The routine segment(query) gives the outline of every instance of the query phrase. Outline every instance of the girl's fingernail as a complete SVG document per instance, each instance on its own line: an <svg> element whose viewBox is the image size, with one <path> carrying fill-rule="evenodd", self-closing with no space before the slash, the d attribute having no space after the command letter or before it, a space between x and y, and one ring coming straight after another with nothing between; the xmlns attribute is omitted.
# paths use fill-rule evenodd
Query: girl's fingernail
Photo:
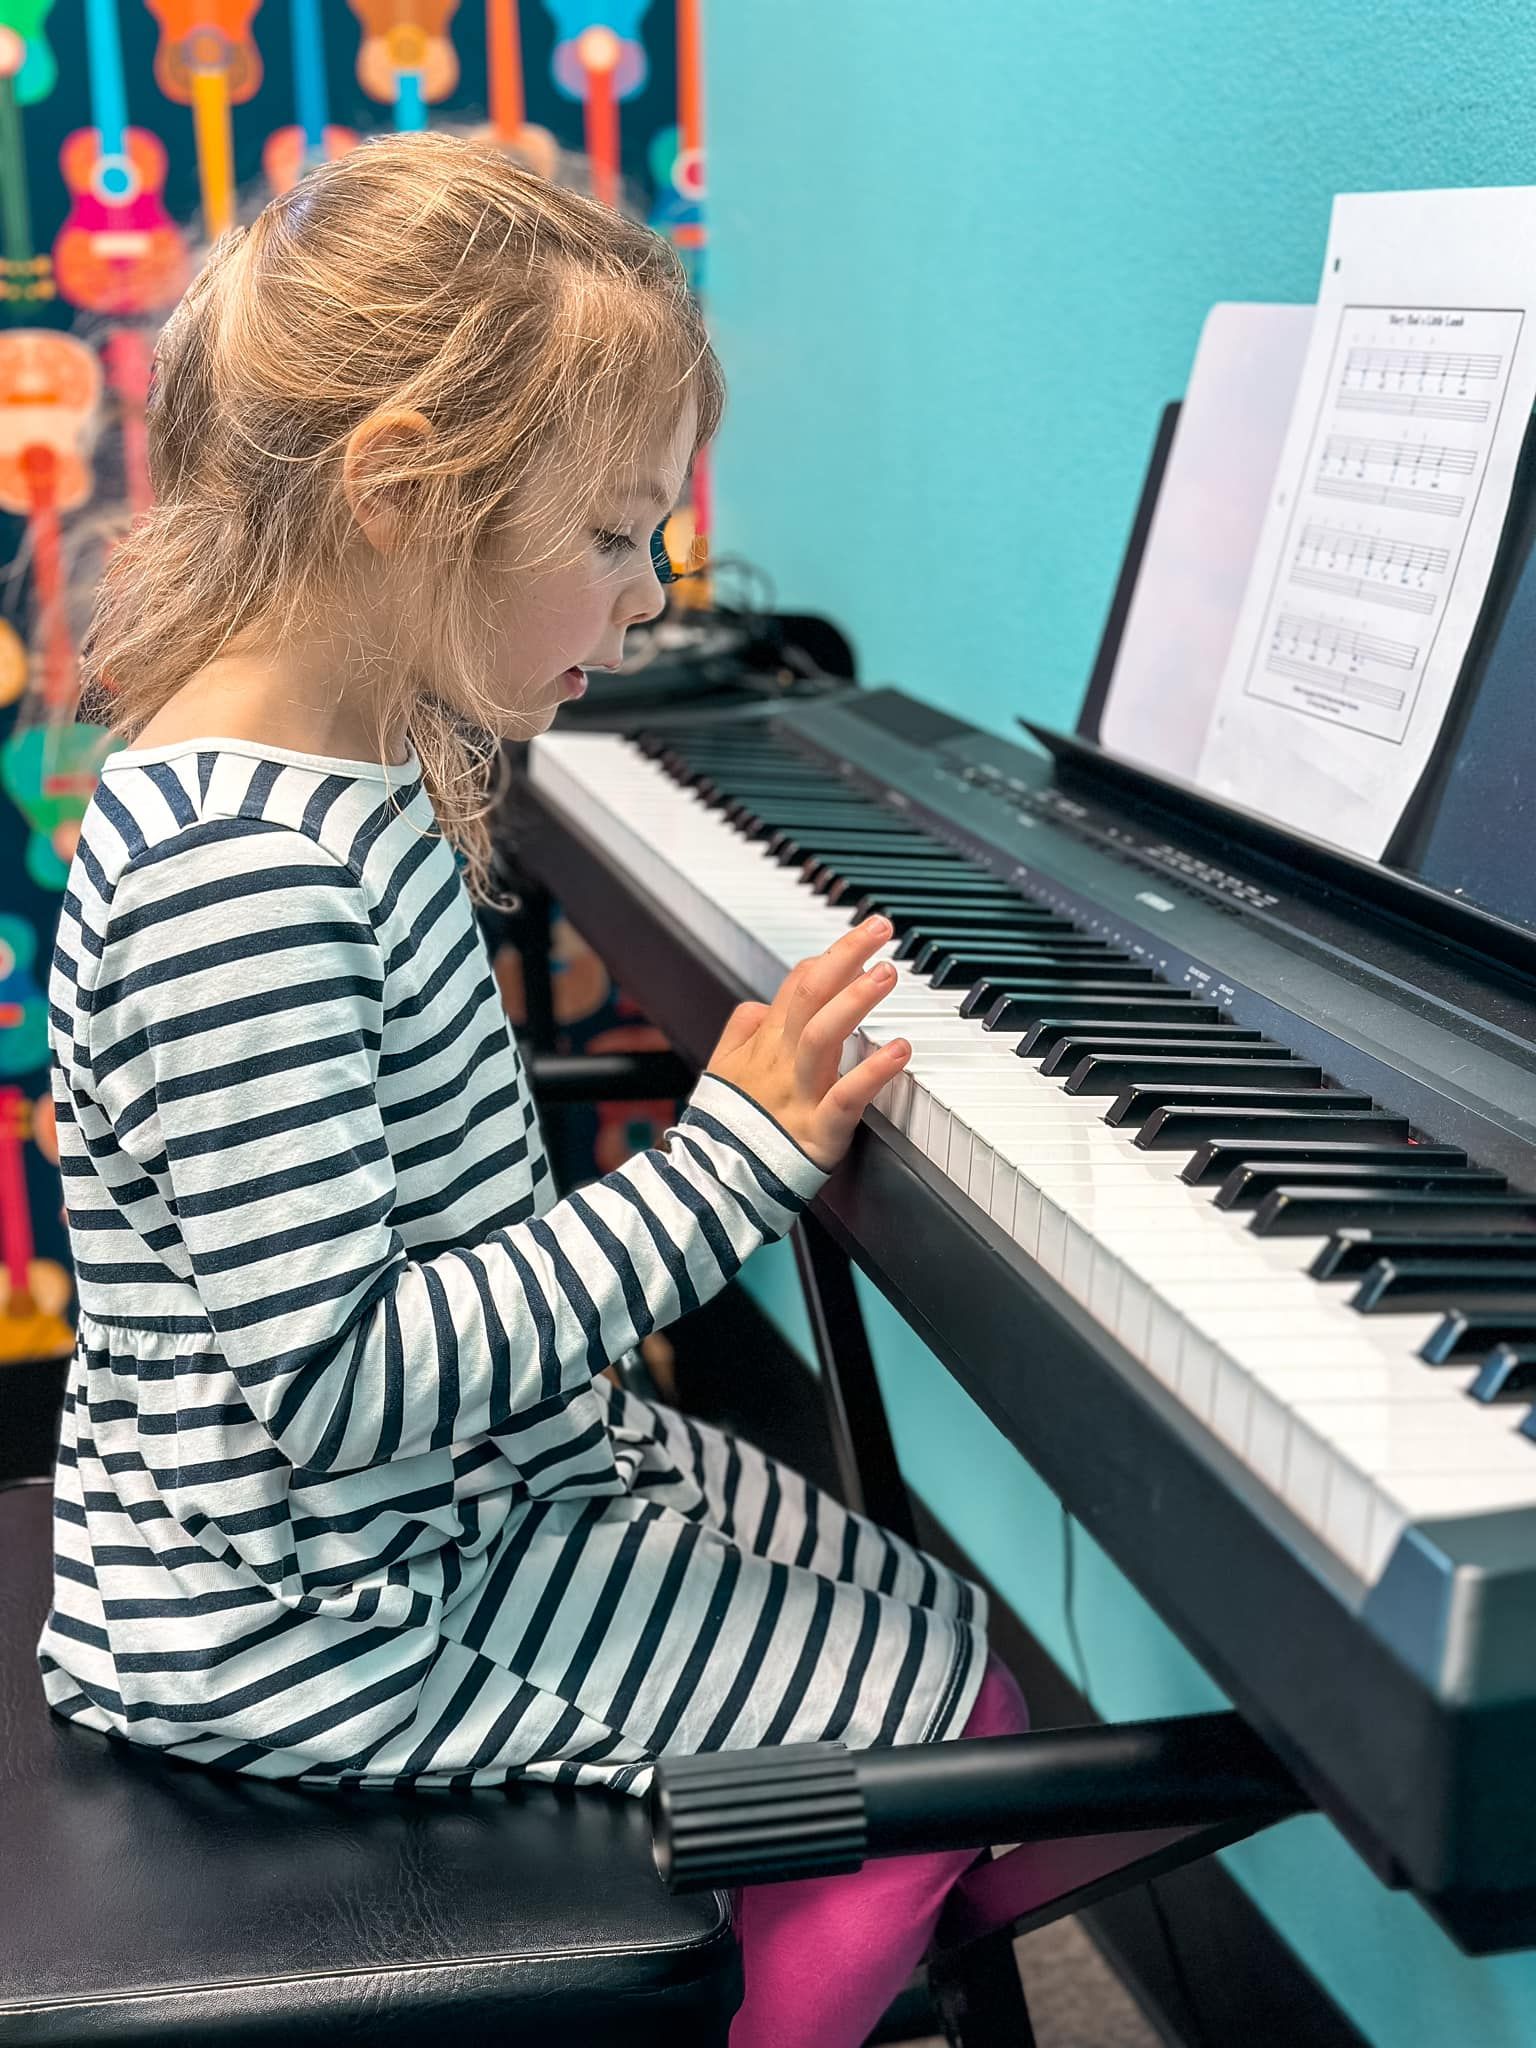
<svg viewBox="0 0 1536 2048"><path fill-rule="evenodd" d="M874 970L874 978L881 984L893 984L897 978L895 966L888 962L877 964Z"/></svg>
<svg viewBox="0 0 1536 2048"><path fill-rule="evenodd" d="M906 1040L892 1041L888 1049L896 1059L904 1061L911 1056L911 1046Z"/></svg>
<svg viewBox="0 0 1536 2048"><path fill-rule="evenodd" d="M866 932L872 937L883 939L891 935L892 927L888 918L876 915L866 921Z"/></svg>

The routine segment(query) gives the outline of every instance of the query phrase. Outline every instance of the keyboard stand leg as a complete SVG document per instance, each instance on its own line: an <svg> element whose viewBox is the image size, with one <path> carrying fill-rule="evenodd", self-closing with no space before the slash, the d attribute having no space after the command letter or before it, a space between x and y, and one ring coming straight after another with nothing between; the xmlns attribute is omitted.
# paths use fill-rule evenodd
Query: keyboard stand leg
<svg viewBox="0 0 1536 2048"><path fill-rule="evenodd" d="M959 1952L935 1954L928 1965L929 1990L951 2048L1037 2048L1010 1931L1004 1930Z"/></svg>
<svg viewBox="0 0 1536 2048"><path fill-rule="evenodd" d="M520 905L515 924L515 941L519 948L522 964L525 1016L524 1033L529 1047L536 1052L553 1052L556 1038L551 969L552 899L543 885L528 878L520 878L519 895Z"/></svg>
<svg viewBox="0 0 1536 2048"><path fill-rule="evenodd" d="M813 1335L835 1456L846 1505L909 1542L917 1541L910 1503L898 1465L849 1260L813 1214L806 1211L791 1233L797 1270Z"/></svg>

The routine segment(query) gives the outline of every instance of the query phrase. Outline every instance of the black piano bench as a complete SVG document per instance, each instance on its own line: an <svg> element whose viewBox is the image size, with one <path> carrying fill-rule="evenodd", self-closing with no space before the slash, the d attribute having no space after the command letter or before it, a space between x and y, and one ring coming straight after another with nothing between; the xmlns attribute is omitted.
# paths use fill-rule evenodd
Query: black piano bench
<svg viewBox="0 0 1536 2048"><path fill-rule="evenodd" d="M717 1891L671 1897L656 1875L642 1802L536 1786L463 1794L334 1794L281 1787L184 1766L58 1721L44 1704L34 1655L51 1588L51 1489L39 1481L0 1488L0 2038L10 2047L301 2048L344 2040L379 2048L471 2048L556 2043L579 2048L724 2048L742 1986L728 1901Z"/></svg>

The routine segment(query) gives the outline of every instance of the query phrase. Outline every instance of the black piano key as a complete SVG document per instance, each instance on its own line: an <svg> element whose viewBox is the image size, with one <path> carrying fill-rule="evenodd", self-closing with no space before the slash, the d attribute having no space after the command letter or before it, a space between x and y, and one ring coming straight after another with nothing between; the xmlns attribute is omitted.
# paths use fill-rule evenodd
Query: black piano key
<svg viewBox="0 0 1536 2048"><path fill-rule="evenodd" d="M861 883L836 884L827 892L829 901L851 910L853 922L878 908L895 920L889 904L930 916L936 912L992 905L1006 906L1019 900L1016 893L994 878L978 874L974 880L958 880L946 875L944 879L920 884L910 881L896 887L877 878Z"/></svg>
<svg viewBox="0 0 1536 2048"><path fill-rule="evenodd" d="M1289 1058L1285 1048L1264 1040L1256 1033L1250 1037L1216 1032L1209 1026L1178 1032L1156 1026L1106 1028L1100 1031L1064 1031L1041 1057L1041 1072L1048 1077L1068 1077L1083 1058L1116 1055L1179 1058L1235 1058L1270 1063ZM1018 1056L1029 1057L1020 1048Z"/></svg>
<svg viewBox="0 0 1536 2048"><path fill-rule="evenodd" d="M1140 1150L1193 1150L1209 1142L1240 1144L1246 1139L1261 1140L1285 1138L1375 1142L1396 1138L1406 1141L1410 1127L1407 1121L1382 1112L1324 1111L1321 1105L1314 1111L1159 1109L1142 1127L1133 1142Z"/></svg>
<svg viewBox="0 0 1536 2048"><path fill-rule="evenodd" d="M801 868L801 878L815 894L828 896L836 885L862 882L868 886L876 886L887 880L897 882L907 879L923 882L930 878L970 877L977 871L940 857L928 859L901 857L900 865L886 865L863 856L841 856L814 862Z"/></svg>
<svg viewBox="0 0 1536 2048"><path fill-rule="evenodd" d="M1307 1185L1340 1191L1396 1189L1457 1192L1480 1189L1497 1194L1507 1186L1504 1176L1493 1171L1462 1166L1433 1165L1415 1161L1411 1152L1405 1149L1400 1163L1365 1167L1318 1163L1305 1167ZM1236 1168L1216 1191L1215 1206L1224 1209L1254 1208L1274 1189L1298 1181L1298 1168L1292 1163L1272 1162L1265 1164L1249 1164Z"/></svg>
<svg viewBox="0 0 1536 2048"><path fill-rule="evenodd" d="M887 871L919 873L924 878L937 871L972 874L979 872L971 864L963 862L948 849L935 845L894 843L887 845L818 845L815 835L807 835L808 845L799 863L807 879L812 880L824 872L839 871L860 866L882 874Z"/></svg>
<svg viewBox="0 0 1536 2048"><path fill-rule="evenodd" d="M1197 1004L1173 991L1150 990L1112 996L1073 1008L1070 1014L1042 1014L1029 993L1001 989L992 994L983 1015L986 1030L1025 1029L1026 1037L1019 1049L1022 1056L1033 1056L1034 1033L1052 1031L1057 1025L1070 1029L1137 1024L1177 1024L1180 1029L1196 1025L1220 1025L1227 1014L1213 1005Z"/></svg>
<svg viewBox="0 0 1536 2048"><path fill-rule="evenodd" d="M850 911L850 922L855 922L879 908L890 920L898 933L905 931L915 921L949 915L954 911L1005 910L1022 900L1003 884L995 883L985 890L972 887L962 892L945 889L903 890L899 892L872 888L863 891L855 899L839 898L839 907Z"/></svg>
<svg viewBox="0 0 1536 2048"><path fill-rule="evenodd" d="M1454 1308L1444 1316L1440 1324L1420 1348L1419 1357L1430 1365L1463 1364L1479 1359L1502 1343L1526 1343L1536 1340L1536 1303L1530 1309L1508 1309L1483 1300L1470 1308Z"/></svg>
<svg viewBox="0 0 1536 2048"><path fill-rule="evenodd" d="M991 943L995 939L1004 943L1021 942L1057 956L1098 957L1106 951L1101 942L1084 939L1080 934L1053 929L1043 922L1018 918L1014 913L983 910L913 924L902 934L895 957L916 960L927 946L939 941L950 950L961 944Z"/></svg>
<svg viewBox="0 0 1536 2048"><path fill-rule="evenodd" d="M1083 981L1062 978L1053 970L1045 970L1040 976L1032 974L1018 978L1023 986L1010 984L1006 993L1020 1002L1022 1021L1029 1024L1044 1017L1076 1013L1080 1004L1082 1014L1087 1015L1098 1009L1102 1002L1125 993L1128 984L1114 981ZM1000 988L996 978L982 978L973 991L978 1004L987 1003L987 991ZM975 1015L976 1009L969 994L962 1006L962 1014ZM1190 1012L1180 1011L1179 1016L1187 1016Z"/></svg>
<svg viewBox="0 0 1536 2048"><path fill-rule="evenodd" d="M1496 1345L1485 1360L1469 1392L1473 1398L1485 1403L1493 1403L1519 1398L1529 1401L1536 1392L1536 1343L1505 1342Z"/></svg>
<svg viewBox="0 0 1536 2048"><path fill-rule="evenodd" d="M1124 952L1078 935L998 929L991 931L952 931L936 932L922 945L913 945L910 955L915 973L927 975L945 954L986 950L998 958L1028 966L1058 960L1073 963L1100 961L1119 965L1134 964Z"/></svg>
<svg viewBox="0 0 1536 2048"><path fill-rule="evenodd" d="M1056 969L1071 975L1115 976L1136 964L1122 955L1103 950L1095 951L1074 946L1058 947L1025 939L1018 942L994 942L976 933L967 938L962 936L934 940L912 959L913 974L923 977L935 977L934 986L970 985L974 980L1014 972L1025 975ZM948 982L937 979L949 963L970 963L981 962L980 968L965 976L954 970Z"/></svg>
<svg viewBox="0 0 1536 2048"><path fill-rule="evenodd" d="M720 810L727 818L758 818L784 824L805 820L808 811L804 796L789 787L742 787L738 783L705 777L693 782L694 791L708 807ZM878 815L866 801L855 795L834 794L815 798L816 815L827 823L838 817L847 822Z"/></svg>
<svg viewBox="0 0 1536 2048"><path fill-rule="evenodd" d="M1352 1277L1365 1273L1382 1258L1397 1259L1448 1253L1463 1261L1494 1260L1528 1253L1536 1258L1536 1219L1525 1231L1513 1231L1495 1217L1494 1227L1477 1234L1464 1225L1442 1230L1391 1228L1348 1227L1335 1232L1308 1268L1317 1280Z"/></svg>
<svg viewBox="0 0 1536 2048"><path fill-rule="evenodd" d="M1148 1035L1122 1035L1116 1030L1064 1034L1044 1057L1041 1070L1045 1076L1069 1076L1083 1058L1120 1056L1188 1060L1211 1059L1254 1061L1266 1066L1288 1061L1290 1057L1285 1048L1256 1036L1249 1040L1214 1032L1210 1028L1174 1035L1147 1026Z"/></svg>
<svg viewBox="0 0 1536 2048"><path fill-rule="evenodd" d="M780 865L801 865L839 855L899 852L905 857L921 853L924 843L914 834L880 833L866 830L843 832L796 824L777 828L766 836L766 850Z"/></svg>
<svg viewBox="0 0 1536 2048"><path fill-rule="evenodd" d="M1249 1061L1210 1054L1160 1055L1139 1054L1091 1055L1078 1063L1065 1083L1065 1092L1072 1096L1119 1095L1138 1086L1156 1086L1186 1082L1192 1087L1233 1086L1255 1091L1266 1081L1277 1091L1289 1095L1316 1088L1324 1100L1322 1069L1292 1060ZM1262 1102L1246 1106L1263 1107Z"/></svg>
<svg viewBox="0 0 1536 2048"><path fill-rule="evenodd" d="M1319 1089L1304 1089L1293 1092L1274 1086L1249 1087L1242 1084L1198 1086L1184 1082L1159 1086L1138 1086L1119 1095L1104 1118L1107 1125L1134 1130L1160 1108L1245 1108L1306 1109L1312 1107L1325 1092ZM1370 1108L1370 1098L1362 1095L1343 1099L1359 1107ZM1335 1091L1326 1091L1326 1100L1333 1101Z"/></svg>
<svg viewBox="0 0 1536 2048"><path fill-rule="evenodd" d="M1063 1039L1078 1038L1085 1042L1109 1039L1128 1050L1140 1044L1203 1045L1210 1041L1223 1048L1266 1043L1258 1030L1222 1026L1220 1019L1186 1022L1180 1013L1173 1012L1159 1021L1122 1021L1114 1017L1097 1016L1086 1020L1035 1019L1017 1049L1019 1057L1044 1060ZM1108 1050L1112 1047L1094 1042L1090 1049ZM991 1023L984 1023L984 1029L993 1030Z"/></svg>
<svg viewBox="0 0 1536 2048"><path fill-rule="evenodd" d="M1299 1169L1318 1162L1346 1165L1391 1165L1404 1157L1444 1165L1466 1165L1466 1154L1455 1148L1432 1145L1411 1146L1406 1137L1390 1144L1353 1142L1336 1139L1306 1140L1288 1139L1240 1142L1213 1141L1202 1144L1182 1170L1180 1178L1190 1185L1220 1184L1238 1167L1275 1161ZM1291 1173L1294 1180L1308 1177L1298 1170Z"/></svg>
<svg viewBox="0 0 1536 2048"><path fill-rule="evenodd" d="M975 883L995 888L995 879L957 860L884 862L863 858L821 865L809 885L818 894L828 895L835 903L852 890L886 888L893 894L905 893L900 885L908 883L945 888L964 893Z"/></svg>
<svg viewBox="0 0 1536 2048"><path fill-rule="evenodd" d="M1037 974L1064 984L1076 980L1102 988L1108 986L1143 986L1156 981L1152 970L1131 964L1095 959L1041 963L1038 968L1031 962L1015 960L979 949L942 955L927 972L933 988L968 988L978 980L1007 976L1012 987L1026 989L1037 985Z"/></svg>
<svg viewBox="0 0 1536 2048"><path fill-rule="evenodd" d="M1459 1265L1432 1259L1395 1261L1382 1259L1367 1272L1351 1298L1351 1305L1362 1313L1428 1313L1456 1307L1490 1310L1536 1311L1536 1262L1503 1260Z"/></svg>
<svg viewBox="0 0 1536 2048"><path fill-rule="evenodd" d="M1413 1223L1457 1225L1463 1217L1497 1213L1505 1219L1536 1219L1536 1203L1521 1195L1396 1191L1341 1193L1300 1184L1272 1190L1256 1212L1249 1227L1258 1235L1329 1236L1341 1228L1379 1223L1410 1227Z"/></svg>

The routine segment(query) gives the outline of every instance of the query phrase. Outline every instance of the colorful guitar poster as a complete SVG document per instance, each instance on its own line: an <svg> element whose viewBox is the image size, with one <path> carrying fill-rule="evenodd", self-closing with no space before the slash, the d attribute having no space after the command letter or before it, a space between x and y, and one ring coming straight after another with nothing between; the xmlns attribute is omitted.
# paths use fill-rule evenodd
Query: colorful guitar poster
<svg viewBox="0 0 1536 2048"><path fill-rule="evenodd" d="M561 92L583 103L586 151L592 164L594 191L607 204L617 204L620 166L620 103L642 89L648 76L648 61L639 37L639 25L651 0L543 0L556 26L558 39L552 60L552 74Z"/></svg>
<svg viewBox="0 0 1536 2048"><path fill-rule="evenodd" d="M0 1087L0 1364L68 1354L74 1337L61 1312L68 1305L69 1282L55 1262L36 1260L25 1172L24 1145L30 1129L31 1105L18 1087Z"/></svg>
<svg viewBox="0 0 1536 2048"><path fill-rule="evenodd" d="M54 298L51 259L33 248L27 168L20 109L44 97L57 79L57 65L42 29L54 0L0 0L0 252L0 304L25 306Z"/></svg>
<svg viewBox="0 0 1536 2048"><path fill-rule="evenodd" d="M263 66L251 34L251 22L262 0L145 0L162 30L155 57L155 76L167 98L192 108L202 202L207 235L213 240L234 222L234 188L231 107L251 99L261 82Z"/></svg>
<svg viewBox="0 0 1536 2048"><path fill-rule="evenodd" d="M59 161L73 201L54 246L54 265L60 291L73 304L108 315L135 316L159 312L173 304L186 283L188 264L184 240L162 202L168 160L162 142L145 130L129 126L116 0L84 0L93 128L74 131L64 142Z"/></svg>
<svg viewBox="0 0 1536 2048"><path fill-rule="evenodd" d="M458 0L348 0L365 28L356 68L357 79L371 98L394 107L394 125L398 131L420 130L426 126L426 107L450 95L458 81L460 66L447 27L458 7Z"/></svg>
<svg viewBox="0 0 1536 2048"><path fill-rule="evenodd" d="M262 151L263 171L274 194L291 190L309 168L320 162L341 157L360 140L355 130L330 123L325 72L325 52L319 0L291 0L292 55L297 123L272 132Z"/></svg>
<svg viewBox="0 0 1536 2048"><path fill-rule="evenodd" d="M553 181L558 167L559 144L550 130L526 121L518 0L486 0L487 59L492 132L496 140L547 181Z"/></svg>
<svg viewBox="0 0 1536 2048"><path fill-rule="evenodd" d="M102 730L75 723L76 677L62 568L59 516L86 502L92 483L88 454L100 402L101 374L95 355L84 343L56 331L20 329L0 333L0 508L26 517L28 524L34 604L41 655L37 678L24 694L0 757L0 783L30 825L26 871L41 888L63 889L68 861L102 759L113 743Z"/></svg>

